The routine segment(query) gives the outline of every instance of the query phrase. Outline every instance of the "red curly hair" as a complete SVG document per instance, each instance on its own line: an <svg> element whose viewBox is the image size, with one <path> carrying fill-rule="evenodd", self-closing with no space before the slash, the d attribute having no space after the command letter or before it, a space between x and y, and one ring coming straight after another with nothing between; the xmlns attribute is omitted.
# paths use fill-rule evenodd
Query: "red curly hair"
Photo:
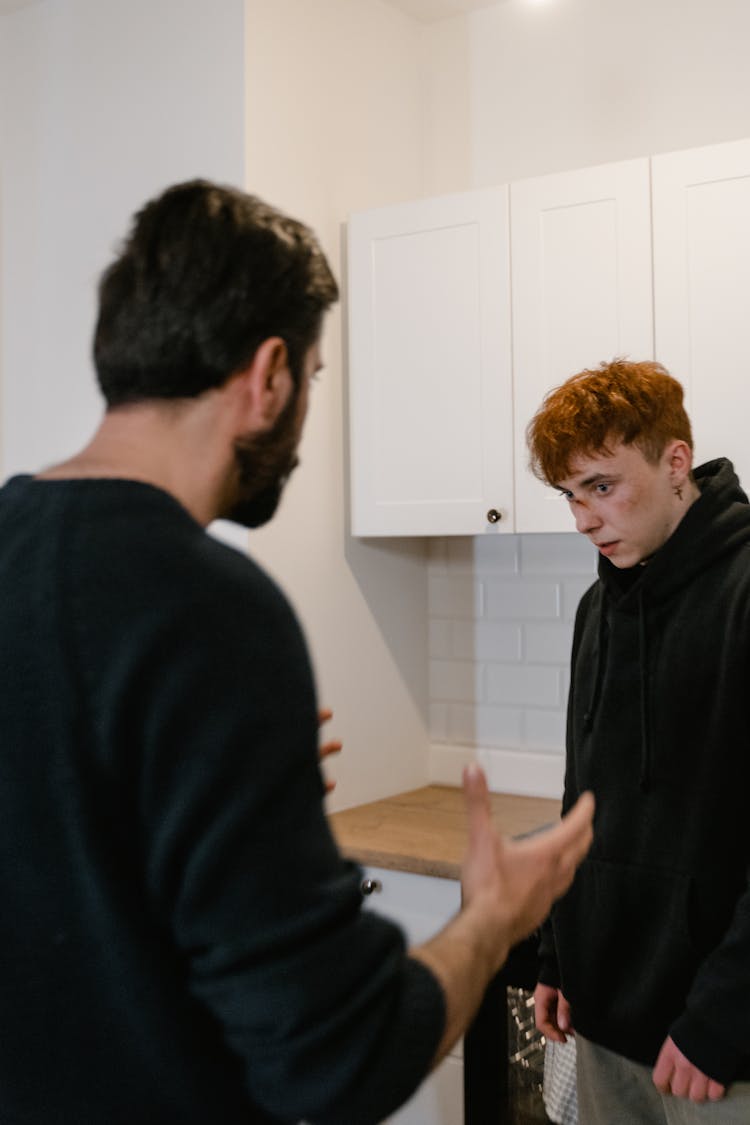
<svg viewBox="0 0 750 1125"><path fill-rule="evenodd" d="M526 435L531 456L530 466L536 477L553 486L569 476L572 463L579 456L587 457L609 452L614 444L634 444L649 462L656 463L670 440L684 440L693 449L691 425L683 404L683 387L659 362L632 362L619 358L593 369L582 371L548 393L527 428Z"/></svg>

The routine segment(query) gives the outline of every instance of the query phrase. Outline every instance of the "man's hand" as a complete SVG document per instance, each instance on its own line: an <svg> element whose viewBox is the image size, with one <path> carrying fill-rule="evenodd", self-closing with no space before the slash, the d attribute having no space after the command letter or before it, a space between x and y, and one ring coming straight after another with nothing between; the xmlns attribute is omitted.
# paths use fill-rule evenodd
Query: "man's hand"
<svg viewBox="0 0 750 1125"><path fill-rule="evenodd" d="M535 1021L537 1029L550 1040L561 1043L567 1042L567 1036L574 1033L572 1023L570 1006L560 990L551 986L538 983L534 993Z"/></svg>
<svg viewBox="0 0 750 1125"><path fill-rule="evenodd" d="M707 1076L689 1061L669 1036L661 1048L653 1073L653 1082L661 1093L689 1099L694 1102L717 1101L724 1097L726 1090L725 1086Z"/></svg>
<svg viewBox="0 0 750 1125"><path fill-rule="evenodd" d="M462 909L434 938L410 950L410 955L426 964L440 982L447 1002L444 1030L434 1058L435 1066L469 1025L478 1008L487 985L500 968L513 945L531 932L548 914L553 901L565 892L592 840L593 796L586 793L574 808L556 827L515 842L497 832L492 821L490 802L485 776L479 766L471 765L464 770L464 787L468 819L468 847L462 870Z"/></svg>
<svg viewBox="0 0 750 1125"><path fill-rule="evenodd" d="M331 755L340 752L342 748L342 742L338 740L330 740L319 747L319 757L321 761ZM320 709L318 713L318 720L320 727L324 723L330 720L333 716L333 711L329 709ZM327 795L334 789L336 784L335 780L325 780L325 791Z"/></svg>
<svg viewBox="0 0 750 1125"><path fill-rule="evenodd" d="M506 943L505 951L499 949L498 969L510 948L533 931L546 917L554 901L566 891L593 838L594 799L591 793L584 794L570 812L555 827L518 841L501 836L493 825L486 776L478 766L472 765L464 770L464 788L467 806L469 844L462 871L462 887L464 906L481 901L497 918L498 936L502 934Z"/></svg>

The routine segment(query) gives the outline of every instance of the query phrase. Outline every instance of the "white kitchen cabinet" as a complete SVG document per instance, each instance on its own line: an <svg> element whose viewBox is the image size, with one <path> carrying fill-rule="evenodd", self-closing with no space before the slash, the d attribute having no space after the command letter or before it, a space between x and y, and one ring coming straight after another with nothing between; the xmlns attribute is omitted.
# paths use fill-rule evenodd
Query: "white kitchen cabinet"
<svg viewBox="0 0 750 1125"><path fill-rule="evenodd" d="M731 457L745 486L750 488L750 449L746 437L750 393L750 139L514 182L507 188L423 201L355 216L351 223L350 334L352 525L353 534L481 534L488 530L523 532L571 531L568 506L530 473L524 432L546 393L574 372L620 356L638 360L656 357L683 383L694 430L697 463L722 455ZM493 527L486 519L490 510L500 517Z"/></svg>
<svg viewBox="0 0 750 1125"><path fill-rule="evenodd" d="M357 214L350 219L348 237L350 379L349 390L352 533L356 535L405 535L470 534L513 531L513 478L508 215L508 190L504 187L418 201Z"/></svg>
<svg viewBox="0 0 750 1125"><path fill-rule="evenodd" d="M405 931L409 945L418 944L433 936L460 909L460 885L458 881L376 868L367 868L364 877L377 888L365 898L365 905L396 921ZM461 1041L422 1085L413 1098L388 1120L389 1125L459 1125L463 1120L463 1076L462 1043Z"/></svg>
<svg viewBox="0 0 750 1125"><path fill-rule="evenodd" d="M652 159L654 239L655 355L685 386L687 406L693 426L697 464L721 455L731 458L746 489L750 486L750 447L747 436L747 421L750 416L750 140L739 141L657 156Z"/></svg>
<svg viewBox="0 0 750 1125"><path fill-rule="evenodd" d="M645 158L514 182L510 189L511 228L515 481L515 528L516 532L574 531L570 511L557 492L537 480L529 470L525 430L547 391L575 373L621 355L637 360L653 358L653 338L649 163Z"/></svg>
<svg viewBox="0 0 750 1125"><path fill-rule="evenodd" d="M525 428L547 390L571 373L622 353L650 359L653 347L648 160L642 159L519 182L510 186L510 240L507 187L424 200L354 215L349 228L350 403L352 531L354 535L482 534L488 532L571 530L570 514L555 492L536 481L527 467ZM509 253L512 244L512 285Z"/></svg>

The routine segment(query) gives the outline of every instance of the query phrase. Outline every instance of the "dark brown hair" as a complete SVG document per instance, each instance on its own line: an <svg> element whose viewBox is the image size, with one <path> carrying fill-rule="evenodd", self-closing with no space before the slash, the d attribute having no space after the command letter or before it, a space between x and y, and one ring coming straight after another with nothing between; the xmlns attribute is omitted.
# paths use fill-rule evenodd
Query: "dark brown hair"
<svg viewBox="0 0 750 1125"><path fill-rule="evenodd" d="M94 342L94 358L100 386L109 407L145 399L193 397L220 385L250 361L263 339L279 335L286 343L292 376L299 381L305 353L320 332L323 313L338 298L337 284L312 230L250 194L201 179L173 186L139 210L117 258L104 273L99 288L99 313Z"/></svg>

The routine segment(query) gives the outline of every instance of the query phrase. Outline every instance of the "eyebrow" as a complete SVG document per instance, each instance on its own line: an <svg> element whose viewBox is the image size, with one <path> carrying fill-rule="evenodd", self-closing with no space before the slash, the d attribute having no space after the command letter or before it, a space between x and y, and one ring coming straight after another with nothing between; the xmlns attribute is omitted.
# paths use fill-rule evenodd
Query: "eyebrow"
<svg viewBox="0 0 750 1125"><path fill-rule="evenodd" d="M575 487L586 487L604 480L615 480L619 479L619 474L613 473L606 473L598 472L575 483ZM560 491L565 492L572 490L561 484L554 486Z"/></svg>
<svg viewBox="0 0 750 1125"><path fill-rule="evenodd" d="M585 487L598 482L604 479L613 479L617 474L605 473L600 472L591 475L591 476L584 479L579 482L581 486Z"/></svg>

